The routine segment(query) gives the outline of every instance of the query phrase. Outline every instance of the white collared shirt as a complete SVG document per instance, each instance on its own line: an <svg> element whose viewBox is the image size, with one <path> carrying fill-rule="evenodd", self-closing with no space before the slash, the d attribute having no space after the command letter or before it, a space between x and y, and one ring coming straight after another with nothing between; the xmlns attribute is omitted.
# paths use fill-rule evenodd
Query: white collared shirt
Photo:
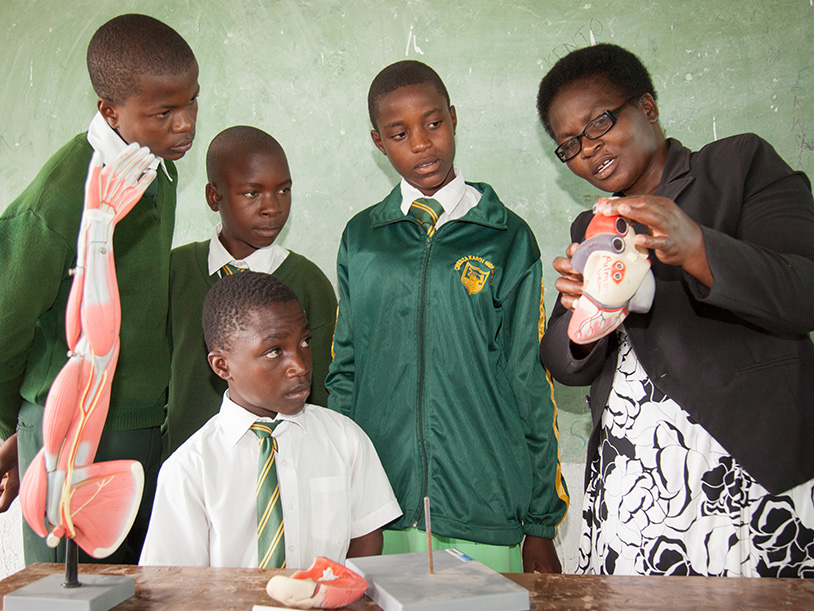
<svg viewBox="0 0 814 611"><path fill-rule="evenodd" d="M473 187L465 183L462 173L459 168L453 167L455 178L449 183L432 195L432 199L438 200L444 209L435 225L436 230L445 223L463 217L466 213L477 205L481 197L481 193ZM402 178L401 185L402 202L401 207L402 212L407 215L413 200L426 196Z"/></svg>
<svg viewBox="0 0 814 611"><path fill-rule="evenodd" d="M105 120L101 113L97 111L90 124L87 134L87 139L95 151L99 153L102 157L102 162L106 165L110 163L128 146L122 139L115 130L112 129ZM163 158L156 157L154 161L150 164L149 169L157 169L160 165L168 179L172 182L168 172Z"/></svg>
<svg viewBox="0 0 814 611"><path fill-rule="evenodd" d="M161 467L151 519L140 561L141 565L212 566L254 568L258 566L256 531L257 526L255 492L259 454L259 440L249 428L258 418L229 399L227 390L219 412L172 454ZM278 415L279 424L272 433L278 443L277 470L283 506L287 568L308 568L316 556L325 556L344 564L350 540L365 535L397 518L401 511L371 441L351 419L330 410L309 404L294 416Z"/></svg>
<svg viewBox="0 0 814 611"><path fill-rule="evenodd" d="M210 241L208 257L208 267L210 276L215 273L226 264L230 264L236 267L269 274L273 273L283 262L289 254L288 250L274 243L268 246L256 250L244 259L236 260L226 249L220 241L219 236L222 230L222 223L218 223L215 227Z"/></svg>

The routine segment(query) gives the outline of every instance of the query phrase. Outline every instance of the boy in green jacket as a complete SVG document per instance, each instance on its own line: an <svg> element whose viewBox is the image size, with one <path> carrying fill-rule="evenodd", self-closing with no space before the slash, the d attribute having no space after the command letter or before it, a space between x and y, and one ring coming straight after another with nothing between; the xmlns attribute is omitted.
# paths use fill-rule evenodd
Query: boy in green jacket
<svg viewBox="0 0 814 611"><path fill-rule="evenodd" d="M536 353L544 325L540 253L530 228L505 206L487 183L465 183L460 170L454 167L456 114L442 81L432 69L417 61L401 61L384 68L371 84L368 99L373 141L402 177L401 183L382 202L357 214L345 227L338 255L339 307L334 342L334 359L328 376L329 406L355 419L374 443L405 515L385 532L384 553L419 551L424 540L423 497L429 496L435 548L454 547L501 572L562 571L552 540L569 503L560 469L555 408L551 385Z"/></svg>
<svg viewBox="0 0 814 611"><path fill-rule="evenodd" d="M194 54L183 38L168 25L145 15L128 14L116 17L99 28L90 41L86 58L91 81L98 98L96 112L88 131L73 138L47 162L35 179L0 217L0 286L0 336L4 339L0 360L0 437L6 440L0 449L0 477L6 477L4 496L9 502L17 492L16 482L42 445L43 406L54 378L66 362L65 311L71 285L89 161L96 150L108 164L132 141L149 148L156 156L157 176L142 198L115 229L114 246L121 307L120 353L112 388L109 412L95 460L135 459L142 463L146 477L141 506L130 534L118 550L103 560L108 563L137 563L149 520L161 453L160 431L169 375L169 347L166 332L168 312L169 260L175 214L177 174L173 161L181 159L193 143L197 115L198 67ZM64 542L54 550L23 523L25 563L63 561ZM80 550L80 563L94 560Z"/></svg>
<svg viewBox="0 0 814 611"><path fill-rule="evenodd" d="M272 274L291 288L300 300L310 324L312 336L313 372L309 403L325 406L328 397L324 382L331 358L330 349L336 314L336 297L331 283L320 269L308 259L277 244L275 240L284 227L290 213L292 181L286 157L281 145L266 132L251 126L233 126L219 133L210 144L206 157L207 171L206 201L212 210L219 213L221 221L216 227L210 240L185 245L172 250L170 284L170 305L172 366L165 438L168 452L172 452L219 411L227 385L209 366L201 321L204 299L210 287L221 277L243 269Z"/></svg>

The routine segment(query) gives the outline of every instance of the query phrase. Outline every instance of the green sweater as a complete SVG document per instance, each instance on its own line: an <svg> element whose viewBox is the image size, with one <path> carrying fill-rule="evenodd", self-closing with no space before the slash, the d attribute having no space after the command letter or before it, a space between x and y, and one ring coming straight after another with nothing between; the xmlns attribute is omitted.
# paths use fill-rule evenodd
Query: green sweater
<svg viewBox="0 0 814 611"><path fill-rule="evenodd" d="M551 384L539 360L538 343L543 321L540 254L534 235L522 218L505 208L489 184L473 183L483 197L463 218L443 224L430 239L402 210L399 185L382 202L357 214L345 227L337 262L340 297L332 364L327 382L330 407L354 419L372 439L404 514L391 528L423 526L423 498L428 495L432 502L432 528L439 535L498 545L514 545L526 535L552 538L568 507L568 497L559 464L556 413Z"/></svg>
<svg viewBox="0 0 814 611"><path fill-rule="evenodd" d="M84 184L93 150L84 133L73 138L46 163L32 183L0 216L0 323L0 436L6 438L15 431L21 399L43 406L52 383L66 361L65 312L72 279L68 272L76 263L76 244L84 204ZM169 372L169 345L166 333L168 309L169 258L175 217L176 172L174 164L166 162L172 183L160 168L148 192L116 227L113 242L121 306L121 349L113 382L106 428L119 431L161 425Z"/></svg>
<svg viewBox="0 0 814 611"><path fill-rule="evenodd" d="M219 411L227 383L216 375L209 367L201 320L204 299L209 289L219 278L217 274L208 275L209 240L181 246L172 250L170 280L170 332L172 352L172 369L167 416L166 444L170 453ZM337 300L332 285L322 271L313 262L292 251L272 274L286 284L296 293L310 322L312 335L313 373L312 388L308 403L324 406L327 402L327 391L324 384L331 358L331 345L336 315Z"/></svg>

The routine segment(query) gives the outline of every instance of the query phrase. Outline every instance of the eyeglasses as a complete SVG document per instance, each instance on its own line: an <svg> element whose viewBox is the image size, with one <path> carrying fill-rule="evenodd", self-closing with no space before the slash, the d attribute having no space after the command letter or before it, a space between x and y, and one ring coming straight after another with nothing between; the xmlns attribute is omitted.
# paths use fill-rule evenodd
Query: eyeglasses
<svg viewBox="0 0 814 611"><path fill-rule="evenodd" d="M566 162L573 158L581 151L582 147L581 139L583 136L591 140L596 140L605 134L616 124L619 113L631 102L639 96L633 96L616 109L608 110L591 120L580 134L567 140L558 146L555 150L555 154L562 162Z"/></svg>

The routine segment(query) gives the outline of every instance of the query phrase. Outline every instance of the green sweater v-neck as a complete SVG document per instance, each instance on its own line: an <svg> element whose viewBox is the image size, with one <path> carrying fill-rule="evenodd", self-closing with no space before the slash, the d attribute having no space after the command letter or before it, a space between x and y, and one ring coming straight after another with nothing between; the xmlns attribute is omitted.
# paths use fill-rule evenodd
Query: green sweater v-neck
<svg viewBox="0 0 814 611"><path fill-rule="evenodd" d="M210 275L208 269L209 240L179 246L172 250L170 288L170 331L172 359L169 399L167 407L166 440L167 449L172 452L219 410L227 383L216 375L208 364L201 320L204 299L209 289L219 278L217 274ZM311 394L308 403L325 406L327 402L327 391L324 384L331 358L331 346L336 316L336 297L331 283L317 265L295 252L290 253L272 274L290 287L298 297L311 326L312 337L313 371Z"/></svg>

